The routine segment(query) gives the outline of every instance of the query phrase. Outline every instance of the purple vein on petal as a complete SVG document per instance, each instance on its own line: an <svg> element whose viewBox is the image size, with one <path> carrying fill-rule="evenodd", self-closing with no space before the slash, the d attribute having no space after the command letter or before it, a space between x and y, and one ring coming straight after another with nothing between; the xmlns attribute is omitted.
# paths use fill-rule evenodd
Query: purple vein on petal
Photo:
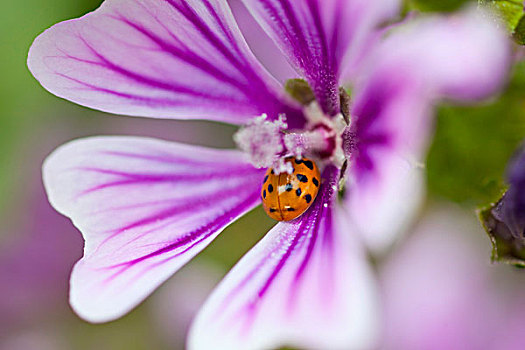
<svg viewBox="0 0 525 350"><path fill-rule="evenodd" d="M281 110L277 113L283 113L287 115L288 119L288 123L291 128L300 126L302 117L302 113L296 108L292 107L286 103L275 98L275 94L270 91L267 85L262 82L250 63L245 60L245 56L239 47L230 30L226 26L208 0L204 1L205 6L223 32L229 39L237 56L234 55L217 37L195 12L185 2L181 2L186 9L181 9L177 4L177 0L167 0L170 4L178 9L199 31L203 32L212 44L223 54L225 58L231 62L233 67L237 68L241 74L245 75L249 82L245 94L251 99L265 109L270 113L269 118L274 120L279 116L275 113L271 113L276 109L271 105L278 106ZM244 62L237 61L244 58Z"/></svg>
<svg viewBox="0 0 525 350"><path fill-rule="evenodd" d="M148 86L178 93L183 93L193 95L203 95L203 93L190 88L186 86L178 85L172 82L166 82L155 79L139 74L133 72L111 61L104 56L93 48L85 39L79 36L79 38L84 44L95 56L101 60L103 64L107 66L112 70L132 80L137 83Z"/></svg>
<svg viewBox="0 0 525 350"><path fill-rule="evenodd" d="M301 128L305 122L300 106L285 94L282 87L260 63L250 50L236 23L227 1L193 0L184 1L176 0L151 0L123 2L116 0L108 0L98 9L84 17L55 25L37 38L31 50L28 63L31 71L46 89L59 96L80 104L107 112L128 115L176 119L202 118L237 124L241 124L264 113L271 119L277 119L282 114L286 114L290 128Z"/></svg>
<svg viewBox="0 0 525 350"><path fill-rule="evenodd" d="M232 187L230 188L225 188L222 192L214 194L215 195L207 194L202 196L187 198L185 201L184 198L177 198L175 202L183 204L178 204L149 216L135 221L115 231L113 235L109 237L106 241L123 232L163 220L172 219L166 223L171 223L178 219L178 215L180 215L197 210L210 205L210 201L217 205L232 195L232 192L227 192L235 189L237 194L243 194L246 192L252 192L252 190L239 190L238 186Z"/></svg>
<svg viewBox="0 0 525 350"><path fill-rule="evenodd" d="M245 0L255 7L259 6L263 16L275 38L280 44L282 50L286 52L289 59L293 62L295 67L301 72L310 83L323 110L328 114L333 115L337 114L339 105L338 92L339 69L337 56L340 42L339 38L338 27L331 33L326 33L326 29L322 19L322 12L320 7L319 0L298 0L297 4L287 0ZM336 25L341 23L341 10L339 14L332 14L336 20ZM341 3L337 2L336 10L341 8Z"/></svg>
<svg viewBox="0 0 525 350"><path fill-rule="evenodd" d="M301 287L301 281L304 276L304 273L308 264L311 260L316 244L321 245L320 250L326 249L328 251L321 256L331 260L327 262L327 266L322 273L324 279L329 278L332 283L334 282L333 275L334 270L333 251L333 209L327 209L323 207L317 215L325 219L323 220L315 218L315 226L312 232L312 237L310 238L306 253L295 275L294 284L292 289L293 293L290 293L289 302L290 312L292 312L297 300L296 295L298 294ZM319 285L320 293L325 292L330 292L332 288L325 288L328 287ZM333 191L331 188L327 190L326 198L331 198L333 195ZM318 240L319 236L319 232L324 232L321 243ZM327 297L324 301L328 303L330 302L331 298ZM329 201L323 201L323 203L330 202Z"/></svg>
<svg viewBox="0 0 525 350"><path fill-rule="evenodd" d="M314 204L316 208L312 208L302 222L292 242L265 283L258 293L258 298L263 298L266 293L275 279L279 274L286 262L293 252L297 250L299 243L303 244L306 239L307 242L307 250L295 275L294 283L290 297L290 302L293 302L300 286L301 278L310 260L317 240L322 219L326 215L325 211L331 212L331 209L325 208L324 204L329 202L332 190L330 184L324 183L325 188L322 195L317 197ZM255 311L255 305L249 305L249 309ZM261 299L252 302L255 304ZM331 188L326 188L328 186Z"/></svg>
<svg viewBox="0 0 525 350"><path fill-rule="evenodd" d="M106 282L108 282L126 270L143 261L160 256L167 253L178 251L172 255L167 257L163 261L159 261L148 268L152 268L160 265L167 260L173 259L185 253L204 241L219 229L224 226L243 213L246 209L259 200L259 194L256 192L230 210L206 224L193 231L189 232L174 242L166 246L140 257L120 263L100 268L102 270L122 267L122 269L109 276Z"/></svg>
<svg viewBox="0 0 525 350"><path fill-rule="evenodd" d="M225 46L223 42L215 35L211 29L196 13L185 1L171 0L167 0L167 2L186 18L191 25L206 37L209 43L210 42L234 67L240 63L237 59L232 53L229 48ZM217 17L214 18L218 21Z"/></svg>
<svg viewBox="0 0 525 350"><path fill-rule="evenodd" d="M360 104L356 105L354 109L355 119L352 129L355 132L358 148L354 157L355 161L355 169L358 174L364 174L369 173L376 168L371 152L375 146L379 146L388 147L393 142L392 137L385 128L377 128L378 123L386 123L383 119L391 103L396 100L396 96L400 93L392 84L384 84L381 86L374 84L365 91L367 98L361 100Z"/></svg>
<svg viewBox="0 0 525 350"><path fill-rule="evenodd" d="M294 222L289 223L285 233L283 233L273 249L265 254L265 258L260 259L258 263L236 286L224 299L221 308L217 309L217 316L234 297L252 280L263 271L263 266L273 260L272 256L281 250L282 245L286 245L286 249L270 272L262 286L257 290L256 295L236 312L232 313L232 319L235 318L238 322L243 317L249 317L243 320L243 329L248 329L255 318L260 303L292 255L299 252L302 248L306 249L296 269L288 297L288 306L292 312L297 296L301 287L301 282L307 267L311 260L314 249L327 249L329 255L333 248L333 230L332 202L334 198L334 191L332 186L335 185L335 169L331 169L324 177L328 179L323 185L321 192L308 212ZM333 269L333 262L329 261L327 269ZM323 239L319 242L319 235L323 231ZM327 275L333 272L323 270ZM327 286L319 286L322 290ZM292 237L291 242L286 242ZM327 277L324 273L322 277Z"/></svg>
<svg viewBox="0 0 525 350"><path fill-rule="evenodd" d="M94 186L84 190L77 195L77 199L80 197L93 192L112 187L127 185L131 185L149 183L170 182L174 183L177 182L200 183L203 181L217 178L218 179L229 179L243 177L250 174L253 174L253 169L238 170L233 175L231 171L199 173L189 174L175 174L171 173L161 174L137 173L132 173L107 169L84 167L76 167L69 170L76 171L82 171L95 172L101 174L120 176L122 179L104 183Z"/></svg>
<svg viewBox="0 0 525 350"><path fill-rule="evenodd" d="M196 96L212 100L214 99L224 101L230 99L233 104L236 101L229 97L210 94L203 91L197 91L186 86L178 85L173 82L164 82L135 73L124 68L114 63L99 53L82 38L78 35L79 41L80 39L100 61L92 61L73 56L62 51L64 50L57 47L56 50L62 52L62 56L46 56L46 58L54 58L61 57L91 65L99 66L105 68L109 68L125 77L133 80L137 83L151 87L174 92L181 94ZM99 91L134 100L141 100L145 101L152 100L147 97L120 92L94 85L72 77L66 74L55 71L55 74L96 91ZM246 90L241 86L234 86L234 80L223 75L221 81L228 81L231 86L235 87L244 94ZM166 104L175 104L179 101L163 99ZM196 62L195 56L187 59ZM162 101L158 98L155 98L155 101Z"/></svg>
<svg viewBox="0 0 525 350"><path fill-rule="evenodd" d="M316 57L318 65L310 67L310 74L314 75L314 81L319 83L314 86L316 96L320 99L320 103L326 112L332 115L337 114L339 105L338 94L333 92L338 90L338 84L337 69L335 51L329 52L326 38L325 29L321 20L320 15L318 0L309 0L308 3L316 29L316 33L312 35L318 40L321 46L320 57Z"/></svg>
<svg viewBox="0 0 525 350"><path fill-rule="evenodd" d="M128 19L124 16L119 14L119 16L111 16L116 20L123 22L136 30L158 45L160 48L174 57L198 69L212 77L220 81L226 82L233 87L237 89L242 93L246 93L247 86L234 78L226 74L195 53L189 50L178 38L171 36L173 40L175 40L180 47L172 45L144 27Z"/></svg>
<svg viewBox="0 0 525 350"><path fill-rule="evenodd" d="M102 151L98 153L101 157L106 155L120 157L136 159L168 164L173 164L189 166L193 166L201 168L205 166L211 170L215 170L217 165L218 166L230 163L235 164L236 167L239 167L237 158L233 158L229 160L223 159L213 159L207 160L206 164L190 158L166 152L162 152L156 149L153 149L145 154L121 151ZM243 169L253 169L251 165L247 164Z"/></svg>
<svg viewBox="0 0 525 350"><path fill-rule="evenodd" d="M245 88L244 94L262 104L263 106L269 103L268 96L272 95L265 84L264 84L253 70L250 64L246 61L242 62L240 61L244 56L239 47L235 43L237 42L233 38L230 30L226 28L223 22L211 5L207 0L204 1L207 9L227 37L231 39L230 41L237 56L227 47L223 43L210 28L195 12L186 2L179 2L176 0L167 0L175 8L200 32L205 36L208 40L238 71L248 79L249 83ZM264 96L265 98L261 100L258 96Z"/></svg>
<svg viewBox="0 0 525 350"><path fill-rule="evenodd" d="M121 234L127 230L135 229L162 220L166 220L166 222L160 226L151 229L144 232L125 244L122 248L154 232L162 229L175 223L179 219L178 216L192 211L196 206L192 205L190 206L186 204L184 207L174 207L159 213L156 213L144 219L140 220L130 224L124 228L117 230L102 243L103 244ZM184 235L183 237L179 238L179 240L182 240L189 235ZM170 246L174 244L173 242L165 245ZM143 248L148 245L142 245Z"/></svg>
<svg viewBox="0 0 525 350"><path fill-rule="evenodd" d="M132 100L141 101L156 103L161 102L165 104L177 105L181 101L155 98L149 98L144 96L116 91L106 88L85 82L76 78L74 78L63 73L53 72L57 75L84 86L89 90L107 93L120 97ZM183 86L169 85L166 83L143 77L137 75L138 80L143 80L143 82L149 82L149 86L159 88L168 87L173 92L205 98L210 100L214 99L224 101L228 100L229 98L207 94ZM73 57L68 57L71 59L77 59ZM231 100L233 103L235 100Z"/></svg>

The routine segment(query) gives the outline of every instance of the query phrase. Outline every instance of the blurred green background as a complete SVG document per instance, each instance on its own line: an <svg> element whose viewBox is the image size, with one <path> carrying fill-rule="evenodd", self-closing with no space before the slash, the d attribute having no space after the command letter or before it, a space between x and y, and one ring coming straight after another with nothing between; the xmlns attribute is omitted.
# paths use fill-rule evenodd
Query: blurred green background
<svg viewBox="0 0 525 350"><path fill-rule="evenodd" d="M90 325L80 320L68 309L67 296L69 270L82 253L82 242L79 234L67 220L56 213L47 204L40 180L40 167L45 156L65 141L83 136L105 134L135 134L220 147L231 147L233 128L225 125L202 122L161 121L112 116L84 108L55 97L45 91L30 74L26 67L26 56L33 39L46 28L60 21L80 16L96 8L101 0L24 0L4 2L0 22L1 72L0 97L0 200L2 227L0 234L0 299L0 340L15 337L11 344L30 344L21 348L128 349L180 348L184 342L185 315L181 314L180 332L172 329L172 337L165 336L166 330L155 326L171 316L156 312L162 296L179 277L160 289L139 308L120 320L104 325ZM508 159L525 136L525 64L521 63L514 68L511 81L503 95L476 107L440 106L437 113L435 138L427 162L429 201L444 200L456 202L474 215L474 209L497 198L503 187L502 177ZM219 277L271 227L272 223L259 208L230 227L202 254L183 271L190 276L203 265L212 266L213 273L203 290L208 290ZM407 0L407 9L417 8L423 11L448 11L456 9L464 1L450 0ZM200 286L200 281L189 282Z"/></svg>

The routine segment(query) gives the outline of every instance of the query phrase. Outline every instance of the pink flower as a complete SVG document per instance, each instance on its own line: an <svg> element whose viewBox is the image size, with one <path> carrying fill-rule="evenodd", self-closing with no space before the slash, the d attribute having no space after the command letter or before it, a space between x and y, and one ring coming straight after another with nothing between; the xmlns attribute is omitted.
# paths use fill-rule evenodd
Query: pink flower
<svg viewBox="0 0 525 350"><path fill-rule="evenodd" d="M380 269L385 314L383 324L383 348L412 350L421 349L442 349L459 350L463 349L514 350L524 348L523 329L525 306L522 293L525 283L525 275L519 271L513 271L506 265L490 265L489 252L481 227L472 213L468 215L455 207L433 206L404 245L387 259Z"/></svg>
<svg viewBox="0 0 525 350"><path fill-rule="evenodd" d="M99 9L79 19L59 23L38 37L29 52L29 69L46 89L73 102L112 113L161 118L188 119L200 118L243 125L236 137L240 150L209 149L138 137L94 137L65 144L52 154L44 164L44 179L51 204L60 212L70 217L86 239L84 257L76 264L71 277L71 305L82 318L94 322L110 321L128 312L207 245L231 222L261 203L260 190L265 166L284 167L284 156L314 156L323 176L318 196L308 211L294 221L278 223L231 271L212 294L195 320L189 339L190 349L268 348L289 344L306 348L364 348L373 341L376 312L374 278L367 264L361 238L375 251L388 246L416 208L422 193L420 166L431 129L430 108L440 97L470 102L493 94L502 84L508 65L508 44L504 36L477 15L467 14L444 18L435 17L412 23L384 36L380 24L394 17L399 6L396 0L244 0L244 4L314 93L315 100L303 105L292 99L250 51L226 0L107 0ZM354 98L350 109L339 86L351 84Z"/></svg>

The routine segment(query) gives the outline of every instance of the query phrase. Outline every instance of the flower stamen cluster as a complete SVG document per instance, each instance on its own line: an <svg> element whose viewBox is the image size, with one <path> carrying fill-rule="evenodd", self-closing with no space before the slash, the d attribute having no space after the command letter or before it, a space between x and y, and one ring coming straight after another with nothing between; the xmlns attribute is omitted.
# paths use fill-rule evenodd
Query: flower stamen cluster
<svg viewBox="0 0 525 350"><path fill-rule="evenodd" d="M345 117L343 111L332 117L326 115L322 110L317 101L312 101L302 109L307 122L305 128L301 130L287 130L286 115L282 114L276 121L268 120L268 116L264 114L256 118L247 125L243 127L234 135L234 139L239 149L241 149L256 168L273 168L278 172L286 172L291 173L293 170L288 162L283 161L288 157L292 156L297 158L310 157L319 161L321 166L330 163L341 168L348 155L344 150L343 134L349 130L349 116Z"/></svg>

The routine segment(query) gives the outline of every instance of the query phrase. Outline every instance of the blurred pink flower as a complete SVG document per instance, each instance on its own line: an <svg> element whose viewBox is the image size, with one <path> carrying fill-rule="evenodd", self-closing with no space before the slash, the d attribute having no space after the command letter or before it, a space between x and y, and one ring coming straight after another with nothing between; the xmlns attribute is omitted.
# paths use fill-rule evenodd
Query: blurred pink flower
<svg viewBox="0 0 525 350"><path fill-rule="evenodd" d="M208 296L224 274L224 271L209 263L194 263L186 266L182 269L161 288L152 304L152 309L153 321L158 325L159 335L169 347L175 349L184 348L186 336L193 319Z"/></svg>
<svg viewBox="0 0 525 350"><path fill-rule="evenodd" d="M82 254L79 248L81 241L77 236L68 234L70 225L64 218L57 216L47 201L39 179L26 179L31 195L24 199L23 205L25 216L22 224L12 226L8 233L3 245L0 249L0 307L0 339L2 333L40 321L52 313L59 314L67 310L67 304L62 301L66 298L67 277L74 261ZM38 169L36 169L32 174L38 174Z"/></svg>
<svg viewBox="0 0 525 350"><path fill-rule="evenodd" d="M30 327L35 324L40 324L51 317L57 316L70 311L64 300L67 296L68 276L75 260L83 254L79 246L82 241L79 236L68 234L71 230L69 221L55 212L47 200L39 172L43 160L47 152L51 149L49 139L36 137L28 132L25 136L39 141L32 141L30 150L18 149L18 155L24 160L19 177L20 188L12 188L18 200L13 202L4 214L6 220L0 248L0 326L0 340L5 340L22 329ZM0 341L0 348L4 343Z"/></svg>
<svg viewBox="0 0 525 350"><path fill-rule="evenodd" d="M461 350L465 349L514 350L525 348L525 340L523 336L523 324L525 320L525 305L522 294L525 283L525 275L517 271L508 271L508 267L491 265L482 230L471 213L470 217L457 208L441 208L431 212L420 224L410 239L383 264L380 272L385 308L383 349L427 350L440 349Z"/></svg>
<svg viewBox="0 0 525 350"><path fill-rule="evenodd" d="M308 82L315 99L302 106L285 93L282 84L270 74L250 50L225 0L107 0L99 9L79 19L59 23L36 38L27 61L34 76L52 93L83 105L113 113L161 118L186 119L198 118L243 125L236 138L240 151L210 149L136 137L98 137L75 141L61 147L45 161L44 179L50 202L82 231L86 242L84 256L76 265L71 276L71 305L80 316L92 322L110 321L129 311L183 265L207 246L228 224L260 203L259 194L263 171L259 168L282 165L286 156L314 156L323 172L318 198L304 215L293 221L279 224L235 266L205 304L190 331L189 346L196 349L264 348L289 344L310 348L360 348L373 341L375 303L372 277L357 237L362 237L373 250L388 245L419 203L422 181L417 165L424 154L430 130L430 106L441 97L470 102L493 94L503 83L509 60L507 40L490 24L473 14L416 21L381 40L377 27L397 14L398 1L340 0L244 0L244 4L302 78ZM354 100L350 110L339 86L353 82ZM340 179L348 184L344 199L339 203Z"/></svg>

